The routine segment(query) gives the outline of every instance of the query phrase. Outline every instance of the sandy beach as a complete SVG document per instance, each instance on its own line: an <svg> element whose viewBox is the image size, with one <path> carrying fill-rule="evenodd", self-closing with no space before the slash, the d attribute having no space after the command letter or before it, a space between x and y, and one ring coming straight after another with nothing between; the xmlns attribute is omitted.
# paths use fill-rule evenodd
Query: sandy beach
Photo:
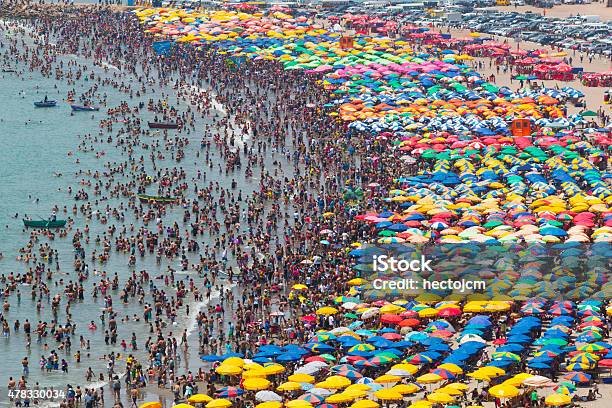
<svg viewBox="0 0 612 408"><path fill-rule="evenodd" d="M522 88L492 57L464 58L437 34L412 32L403 39L372 35L343 38L326 30L335 16L299 14L280 6L265 11L247 3L216 10L141 9L46 6L6 8L0 36L1 96L8 110L0 116L6 153L4 160L2 268L0 355L12 369L0 373L13 400L0 393L0 407L31 404L26 392L49 386L65 391L66 397L40 406L168 408L198 397L196 408L398 408L572 406L607 408L612 386L602 383L612 365L612 280L609 267L612 236L609 105L603 103L604 88L588 88L577 81L538 80ZM609 71L611 61L567 51L566 64L594 72ZM375 283L401 281L406 275L435 286L429 289L378 288ZM379 255L398 257L412 268L408 274L376 266ZM495 38L510 49L542 49L536 44ZM358 18L367 27L398 23L366 15ZM469 38L470 31L432 27L455 38ZM479 289L464 291L451 285L457 282L483 283Z"/></svg>

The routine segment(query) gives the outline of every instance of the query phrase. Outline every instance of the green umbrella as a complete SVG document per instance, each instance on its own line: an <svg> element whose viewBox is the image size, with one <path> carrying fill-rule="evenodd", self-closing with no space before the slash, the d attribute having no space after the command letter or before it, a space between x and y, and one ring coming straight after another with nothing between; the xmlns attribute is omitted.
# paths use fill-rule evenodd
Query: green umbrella
<svg viewBox="0 0 612 408"><path fill-rule="evenodd" d="M586 110L586 111L580 113L579 115L583 117L596 117L598 116L596 112L590 110Z"/></svg>

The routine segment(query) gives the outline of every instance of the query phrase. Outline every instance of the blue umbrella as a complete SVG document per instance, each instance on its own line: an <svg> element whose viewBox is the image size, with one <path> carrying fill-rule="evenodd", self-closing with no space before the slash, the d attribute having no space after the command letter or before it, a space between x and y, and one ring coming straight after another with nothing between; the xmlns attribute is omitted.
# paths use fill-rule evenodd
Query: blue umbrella
<svg viewBox="0 0 612 408"><path fill-rule="evenodd" d="M201 360L203 361L212 362L221 361L224 359L220 356L216 355L207 355L205 356L201 356Z"/></svg>
<svg viewBox="0 0 612 408"><path fill-rule="evenodd" d="M542 362L528 362L527 365L529 368L536 369L550 369L550 365L546 363Z"/></svg>
<svg viewBox="0 0 612 408"><path fill-rule="evenodd" d="M284 361L282 362L297 361L299 360L303 357L299 354L289 352L279 355L276 359L276 361Z"/></svg>

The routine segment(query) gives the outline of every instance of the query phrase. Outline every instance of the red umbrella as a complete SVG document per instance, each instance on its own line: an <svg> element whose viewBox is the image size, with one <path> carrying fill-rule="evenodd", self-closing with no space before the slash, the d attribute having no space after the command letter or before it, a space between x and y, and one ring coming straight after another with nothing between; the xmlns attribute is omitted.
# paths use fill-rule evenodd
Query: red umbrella
<svg viewBox="0 0 612 408"><path fill-rule="evenodd" d="M417 319L413 318L409 318L401 321L399 324L400 327L416 327L420 325L422 323Z"/></svg>
<svg viewBox="0 0 612 408"><path fill-rule="evenodd" d="M603 367L612 368L612 359L603 359L598 362L598 367Z"/></svg>
<svg viewBox="0 0 612 408"><path fill-rule="evenodd" d="M382 337L388 340L398 340L402 339L402 336L400 334L396 333L385 333L381 335L383 336Z"/></svg>
<svg viewBox="0 0 612 408"><path fill-rule="evenodd" d="M381 322L386 323L397 324L404 319L401 316L393 314L386 314L381 317Z"/></svg>
<svg viewBox="0 0 612 408"><path fill-rule="evenodd" d="M460 315L462 313L460 309L456 308L445 308L438 313L438 316L443 317L451 317Z"/></svg>
<svg viewBox="0 0 612 408"><path fill-rule="evenodd" d="M447 338L451 337L453 334L453 333L447 330L436 330L430 334L430 337Z"/></svg>
<svg viewBox="0 0 612 408"><path fill-rule="evenodd" d="M317 361L322 362L327 362L325 359L319 356L313 356L306 358L304 361L308 363L311 362Z"/></svg>

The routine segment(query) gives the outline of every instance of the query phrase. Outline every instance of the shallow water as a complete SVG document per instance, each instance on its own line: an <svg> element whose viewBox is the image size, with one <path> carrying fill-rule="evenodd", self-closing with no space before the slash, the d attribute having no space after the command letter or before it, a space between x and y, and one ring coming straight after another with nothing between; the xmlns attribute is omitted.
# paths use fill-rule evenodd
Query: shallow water
<svg viewBox="0 0 612 408"><path fill-rule="evenodd" d="M77 170L105 170L104 162L124 161L128 158L112 144L93 144L97 151L104 150L106 155L98 159L93 152L77 152L76 147L81 141L79 135L98 133L98 121L106 116L103 109L93 114L84 112L71 113L69 104L62 100L69 89L75 88L78 95L89 88L91 84L83 80L69 86L64 82L45 78L36 73L28 73L23 77L13 73L0 73L0 142L3 146L0 150L0 195L0 223L2 230L0 250L5 256L0 262L0 272L4 274L24 272L29 265L16 261L17 251L27 243L29 234L24 230L21 219L26 214L34 219L48 217L54 205L68 208L68 214L59 213L58 218L75 217L70 210L75 203L79 206L84 202L75 200L66 190L70 184L75 192L84 187L78 185L82 177L74 175ZM144 363L142 349L150 330L141 322L118 323L118 346L107 346L104 342L102 325L99 318L103 304L101 299L93 300L90 293L94 283L101 279L94 275L94 270L104 270L111 276L116 272L120 277L120 289L131 272L127 265L127 256L113 251L109 262L104 265L90 263L90 278L84 282L86 301L73 303L72 309L73 319L77 326L77 334L72 339L72 351L57 353L68 361L70 371L64 375L60 370L44 374L39 368L39 359L44 353L42 347L46 341L51 351L57 346L53 338L45 339L39 344L33 334L31 349L26 349L23 332L13 333L13 321L29 319L33 326L40 320L50 322L52 318L49 300L44 300L42 312L38 315L28 286L20 287L21 299L18 304L15 294L10 296L11 308L5 315L11 326L11 336L0 340L0 358L4 363L5 369L0 370L0 406L8 404L5 387L10 377L18 378L22 373L20 360L27 355L30 361L29 387L39 383L41 387L64 387L68 384L85 386L84 373L90 366L97 375L102 371L106 375L106 361L100 357L113 351L124 354L119 344L123 338L129 343L132 331L137 333L140 350L134 353ZM53 281L77 279L71 263L74 255L69 232L68 238L57 238L49 244L59 251L61 274L54 274ZM200 166L200 159L195 157L203 134L196 131L188 135L191 144L184 150L186 155L179 165L185 169L190 180ZM145 269L153 276L167 272L169 266L180 270L177 259L170 266L165 259L157 266L153 255L143 258L137 257L136 272ZM88 256L95 247L93 238L109 227L94 220L85 220L80 213L76 217L73 229L90 226L91 245L84 245ZM150 92L139 99L132 99L110 87L100 86L99 92L108 94L108 107L115 107L124 99L133 106L152 97ZM134 299L127 305L119 303L118 292L113 292L113 305L120 318L127 315L142 315L142 306ZM178 337L184 328L191 328L195 322L195 307L191 308L191 316L179 316L173 331ZM87 358L86 351L82 351L82 362L77 365L73 355L79 347L79 334L91 340L91 357ZM183 210L178 206L170 210L164 221L168 226L175 221L182 225ZM45 97L58 100L58 107L35 109L32 103ZM227 177L215 171L206 179L228 186L233 175ZM236 178L243 193L252 191L253 183L242 178ZM158 168L178 166L165 151L166 160L158 161ZM194 274L176 274L176 280L193 278L201 287L203 280ZM120 201L116 199L100 202L99 210L106 205L117 206ZM60 324L65 324L64 303L62 302L58 319ZM96 321L99 327L95 333L87 329L90 320ZM152 114L142 109L141 120L152 119ZM197 351L192 349L190 358L192 367L197 358ZM126 226L134 221L130 211L126 211ZM148 156L147 151L138 148L135 157ZM51 297L61 290L51 284ZM221 160L217 151L212 147L211 156ZM151 301L147 287L145 302ZM93 198L92 189L85 188ZM120 128L114 124L114 134ZM163 285L162 281L153 281L157 285ZM39 244L49 242L41 238ZM118 368L124 367L119 359ZM207 121L201 120L197 128ZM16 66L20 72L25 67ZM179 109L186 107L183 101ZM74 152L74 156L68 156L68 152ZM142 222L134 222L137 228Z"/></svg>

